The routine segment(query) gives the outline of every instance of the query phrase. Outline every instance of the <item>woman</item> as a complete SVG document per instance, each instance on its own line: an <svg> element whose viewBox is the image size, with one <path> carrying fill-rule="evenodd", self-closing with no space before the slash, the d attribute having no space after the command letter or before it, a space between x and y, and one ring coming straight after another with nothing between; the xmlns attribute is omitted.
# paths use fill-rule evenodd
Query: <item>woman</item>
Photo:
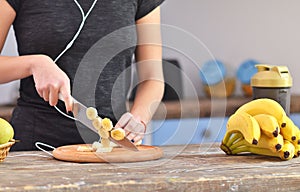
<svg viewBox="0 0 300 192"><path fill-rule="evenodd" d="M20 94L11 122L15 130L15 138L22 141L14 146L11 150L35 150L34 144L38 141L52 145L56 147L61 145L90 142L96 139L95 135L83 126L64 116L56 110L55 106L65 113L72 110L72 96L84 104L90 106L94 103L100 116L110 118L116 126L124 128L129 139L137 142L143 138L147 123L151 120L152 115L162 97L164 85L162 71L160 36L158 24L160 23L160 10L159 6L163 0L60 0L0 0L0 52L3 47L9 28L13 25L17 41L19 56L12 57L0 55L0 83L21 79ZM134 102L129 112L125 104L128 87L123 77L123 73L130 67L134 52L137 63L139 82ZM95 70L88 67L82 68L86 64L93 63L98 75L94 86L89 87L89 83L81 82L84 76L88 77ZM64 102L58 100L59 94L63 97ZM94 75L93 79L87 82L95 82ZM92 89L94 94L87 93ZM123 48L119 51L121 44Z"/></svg>

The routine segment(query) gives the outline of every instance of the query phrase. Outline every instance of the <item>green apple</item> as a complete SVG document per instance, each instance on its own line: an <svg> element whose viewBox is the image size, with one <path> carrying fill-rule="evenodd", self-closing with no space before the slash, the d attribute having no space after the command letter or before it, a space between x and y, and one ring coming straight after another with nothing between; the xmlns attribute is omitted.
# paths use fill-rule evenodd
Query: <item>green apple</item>
<svg viewBox="0 0 300 192"><path fill-rule="evenodd" d="M11 127L10 123L5 120L1 118L0 119L0 144L2 144L6 143L10 140L13 139L14 135L14 130L12 126Z"/></svg>

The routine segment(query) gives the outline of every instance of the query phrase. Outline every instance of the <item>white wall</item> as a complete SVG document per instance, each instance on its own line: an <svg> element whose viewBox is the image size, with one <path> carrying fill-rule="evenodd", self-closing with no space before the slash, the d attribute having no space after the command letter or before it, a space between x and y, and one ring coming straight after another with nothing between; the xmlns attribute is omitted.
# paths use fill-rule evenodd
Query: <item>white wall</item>
<svg viewBox="0 0 300 192"><path fill-rule="evenodd" d="M10 104L15 103L18 96L19 81L15 81L8 83L4 84L0 84L0 105ZM8 35L7 40L5 44L1 53L1 55L14 56L18 55L17 54L17 47L15 41L14 33L12 29L13 28L11 28Z"/></svg>
<svg viewBox="0 0 300 192"><path fill-rule="evenodd" d="M298 75L298 67L300 43L300 13L299 9L300 5L300 0L291 0L287 1L277 0L186 0L166 0L162 7L162 23L170 27L163 34L164 39L167 39L168 45L172 43L177 50L172 50L168 48L163 49L165 58L178 58L181 64L185 74L189 77L184 79L184 95L187 97L195 97L193 89L195 89L197 95L203 95L198 69L205 60L211 58L210 52L216 58L222 60L228 68L229 74L233 76L240 63L247 59L252 58L264 63L268 63L274 65L287 65L295 82L291 92L295 94L300 94L300 87L296 85L300 80L300 75ZM0 104L5 103L12 98L16 91L18 82L14 82L6 85L0 85ZM17 55L12 31L11 31L2 53L4 55ZM172 26L176 27L177 32L183 30L178 34L174 34L169 30ZM239 85L235 94L240 94ZM189 80L192 81L193 86L189 86L190 84Z"/></svg>
<svg viewBox="0 0 300 192"><path fill-rule="evenodd" d="M162 22L165 24L176 26L194 35L205 44L211 53L218 59L222 60L231 71L233 75L240 63L249 58L255 59L261 62L276 65L287 65L293 78L294 84L291 91L295 94L300 94L300 87L296 85L300 80L298 73L300 40L300 13L299 9L300 5L300 0L291 0L287 1L277 0L204 0L167 0L162 7ZM192 78L199 95L202 95L201 84L198 73L192 63L183 56L177 53L169 53L166 50L165 57L176 57L180 60L186 74ZM178 41L182 45L186 44L186 38L177 38L173 41ZM190 88L185 87L185 95L190 96ZM201 62L196 64L201 67ZM240 90L237 90L237 94L240 94Z"/></svg>

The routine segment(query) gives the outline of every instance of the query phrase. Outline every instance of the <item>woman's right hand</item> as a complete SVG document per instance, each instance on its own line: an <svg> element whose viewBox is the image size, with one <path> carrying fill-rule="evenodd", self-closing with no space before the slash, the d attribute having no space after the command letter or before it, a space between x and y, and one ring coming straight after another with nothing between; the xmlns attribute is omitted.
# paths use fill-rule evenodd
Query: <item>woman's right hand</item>
<svg viewBox="0 0 300 192"><path fill-rule="evenodd" d="M67 111L70 111L72 108L72 98L70 94L70 81L67 75L55 64L51 58L45 55L37 55L15 56L4 56L0 55L0 83L4 83L23 78L33 75L35 83L36 89L39 95L52 106L56 105L58 101L58 95L60 92L65 102ZM7 1L0 1L0 11L1 15L0 24L0 54L1 52L5 41L10 28L16 16L15 10L9 5Z"/></svg>
<svg viewBox="0 0 300 192"><path fill-rule="evenodd" d="M66 74L66 73L61 70L54 62L51 58L45 55L36 55L35 62L32 63L31 68L31 72L33 76L35 84L36 89L39 95L52 106L56 105L58 101L59 93L61 94L64 100L66 106L66 110L71 112L72 108L72 98L70 92L70 80Z"/></svg>

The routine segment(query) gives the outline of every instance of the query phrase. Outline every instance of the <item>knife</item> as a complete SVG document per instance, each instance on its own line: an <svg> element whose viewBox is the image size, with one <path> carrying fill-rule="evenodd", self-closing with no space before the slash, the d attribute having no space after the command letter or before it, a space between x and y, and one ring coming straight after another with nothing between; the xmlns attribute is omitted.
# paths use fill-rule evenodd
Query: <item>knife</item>
<svg viewBox="0 0 300 192"><path fill-rule="evenodd" d="M76 120L80 122L88 128L94 132L98 134L98 130L92 125L92 121L87 118L86 113L87 107L78 101L73 97L72 98L73 103L72 112L75 119ZM117 145L130 150L134 151L138 151L138 149L130 140L125 137L121 140L116 140L111 137L109 137L109 140ZM59 99L63 101L62 95L60 93L59 95Z"/></svg>

